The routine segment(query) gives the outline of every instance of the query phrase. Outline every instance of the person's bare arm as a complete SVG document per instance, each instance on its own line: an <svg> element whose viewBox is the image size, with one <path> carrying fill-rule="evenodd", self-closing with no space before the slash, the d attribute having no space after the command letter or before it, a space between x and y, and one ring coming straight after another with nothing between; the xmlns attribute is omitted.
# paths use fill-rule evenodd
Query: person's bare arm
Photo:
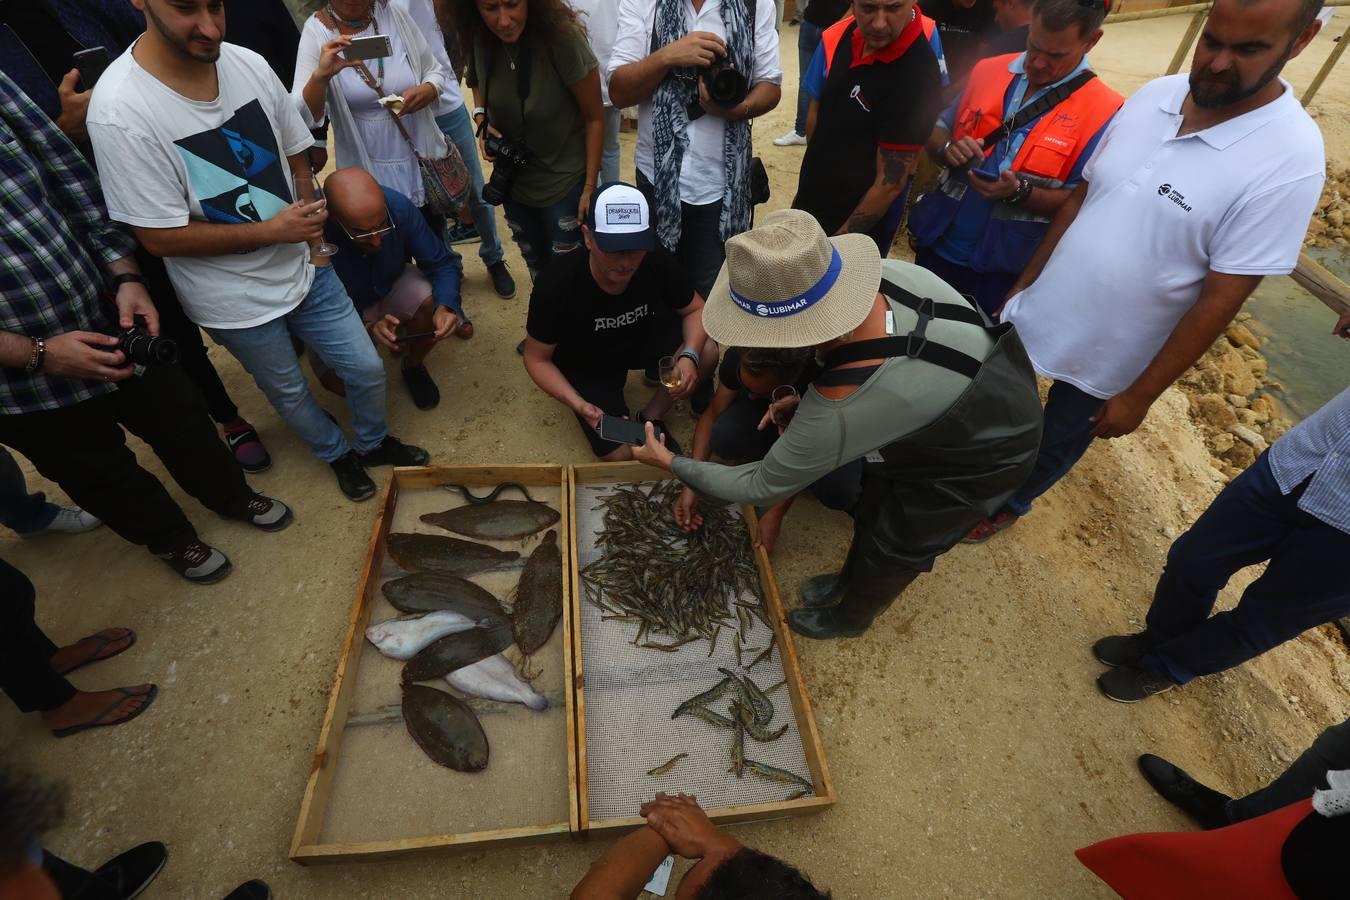
<svg viewBox="0 0 1350 900"><path fill-rule="evenodd" d="M527 335L524 351L524 363L528 374L539 388L584 418L592 428L597 428L603 411L585 400L575 389L553 361L556 345L545 344Z"/></svg>
<svg viewBox="0 0 1350 900"><path fill-rule="evenodd" d="M1052 218L1044 236L1022 273L1009 291L1009 297L1025 289L1038 278L1061 238L1075 219L1089 189L1089 183L1083 180L1060 205Z"/></svg>
<svg viewBox="0 0 1350 900"><path fill-rule="evenodd" d="M684 37L661 48L640 60L617 68L611 76L609 86L611 103L617 108L637 105L647 100L672 67L702 68L711 65L716 58L726 56L725 42L710 32L691 32Z"/></svg>
<svg viewBox="0 0 1350 900"><path fill-rule="evenodd" d="M907 179L911 164L916 155L916 151L899 151L879 148L877 152L876 175L872 184L836 234L868 232L887 215L891 205L900 194Z"/></svg>
<svg viewBox="0 0 1350 900"><path fill-rule="evenodd" d="M619 840L595 861L570 895L571 900L632 900L638 896L656 868L670 851L665 839L651 827L644 825Z"/></svg>
<svg viewBox="0 0 1350 900"><path fill-rule="evenodd" d="M1210 271L1205 278L1199 298L1191 309L1184 315L1147 368L1126 390L1106 401L1093 420L1096 424L1092 434L1096 437L1111 438L1128 434L1136 429L1160 394L1199 359L1231 321L1247 298L1262 280L1262 276L1226 274Z"/></svg>
<svg viewBox="0 0 1350 900"><path fill-rule="evenodd" d="M135 234L147 251L159 257L210 257L250 251L259 247L287 243L305 243L321 238L327 215L324 200L311 204L293 203L267 221L238 224L220 224L196 221L174 228L133 227ZM293 174L298 177L311 177L306 154L302 152L288 158Z"/></svg>
<svg viewBox="0 0 1350 900"><path fill-rule="evenodd" d="M584 185L579 204L578 219L584 219L590 204L591 196L598 182L604 139L603 101L600 90L600 77L598 68L592 70L580 80L568 86L578 104L585 125L586 171Z"/></svg>

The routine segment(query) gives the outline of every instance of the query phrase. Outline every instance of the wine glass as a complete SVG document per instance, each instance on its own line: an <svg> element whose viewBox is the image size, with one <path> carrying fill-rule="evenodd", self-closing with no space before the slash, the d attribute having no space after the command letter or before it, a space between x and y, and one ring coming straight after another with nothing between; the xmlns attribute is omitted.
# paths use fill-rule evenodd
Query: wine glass
<svg viewBox="0 0 1350 900"><path fill-rule="evenodd" d="M309 203L326 200L318 177L311 167L309 177L299 174L296 179L298 193L303 201ZM319 242L310 246L313 256L324 258L336 255L340 251L337 246L320 237Z"/></svg>
<svg viewBox="0 0 1350 900"><path fill-rule="evenodd" d="M785 428L790 422L795 412L795 407L789 407L785 405L780 405L781 401L799 397L797 389L791 385L786 384L776 387L771 394L771 401L772 421L777 425Z"/></svg>
<svg viewBox="0 0 1350 900"><path fill-rule="evenodd" d="M676 367L677 358L673 356L665 356L658 361L658 373L660 382L669 390L676 390L682 385L682 379L680 373ZM675 412L680 413L684 411L684 404L682 400L676 400L674 406Z"/></svg>

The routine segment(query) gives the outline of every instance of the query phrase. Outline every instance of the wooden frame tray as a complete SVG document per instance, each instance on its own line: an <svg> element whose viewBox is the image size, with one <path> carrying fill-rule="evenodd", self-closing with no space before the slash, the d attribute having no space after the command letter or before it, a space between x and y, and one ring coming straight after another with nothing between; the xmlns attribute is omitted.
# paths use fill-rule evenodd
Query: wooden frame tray
<svg viewBox="0 0 1350 900"><path fill-rule="evenodd" d="M579 830L574 692L567 689L573 669L570 603L566 596L572 583L569 480L566 467L555 465L521 465L517 466L455 466L394 469L379 499L379 511L364 563L317 748L290 850L290 858L299 864L338 863L391 857L426 851L541 841L558 838ZM564 613L562 617L567 764L568 819L524 827L437 834L393 840L352 842L323 842L321 838L363 650L364 634L380 584L387 537L401 490L430 488L449 483L482 486L494 485L508 481L558 488L561 518L557 527L563 559Z"/></svg>
<svg viewBox="0 0 1350 900"><path fill-rule="evenodd" d="M755 555L766 605L777 641L785 680L815 795L792 800L708 809L710 819L723 823L763 820L818 811L837 803L837 797L820 744L819 736L768 555L762 548L756 548ZM661 472L638 463L594 463L569 467L569 532L571 536L570 584L570 633L574 642L572 650L576 746L577 813L581 832L602 833L628 829L645 823L640 816L594 819L590 817L586 734L585 685L581 631L581 606L584 596L580 583L578 555L579 535L576 518L577 485L649 481L662 479ZM753 507L745 506L741 512L752 533L758 522Z"/></svg>

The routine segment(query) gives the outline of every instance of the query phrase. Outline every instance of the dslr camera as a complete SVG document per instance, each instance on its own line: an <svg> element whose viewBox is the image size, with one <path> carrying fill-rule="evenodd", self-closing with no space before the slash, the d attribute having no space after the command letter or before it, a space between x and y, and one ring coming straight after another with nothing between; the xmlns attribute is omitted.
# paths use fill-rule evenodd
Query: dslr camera
<svg viewBox="0 0 1350 900"><path fill-rule="evenodd" d="M515 180L530 160L530 151L524 144L501 137L497 137L487 134L484 138L484 149L495 158L493 170L489 180L484 186L482 193L483 201L491 205L500 205L509 198Z"/></svg>
<svg viewBox="0 0 1350 900"><path fill-rule="evenodd" d="M129 365L154 366L177 364L181 358L178 344L170 338L154 336L142 331L139 327L134 326L125 330L118 335L118 349L126 356Z"/></svg>
<svg viewBox="0 0 1350 900"><path fill-rule="evenodd" d="M695 94L687 109L690 122L705 114L697 95L697 82L702 82L706 89L711 100L718 105L729 109L741 103L749 93L750 87L747 77L733 66L727 57L717 58L713 64L700 70L695 87Z"/></svg>

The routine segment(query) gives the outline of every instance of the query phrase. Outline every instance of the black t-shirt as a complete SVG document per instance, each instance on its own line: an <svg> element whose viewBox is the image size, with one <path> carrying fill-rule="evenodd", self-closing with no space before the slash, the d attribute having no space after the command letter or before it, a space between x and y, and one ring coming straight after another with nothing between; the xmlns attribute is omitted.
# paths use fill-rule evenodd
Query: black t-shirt
<svg viewBox="0 0 1350 900"><path fill-rule="evenodd" d="M986 54L980 53L984 43L997 29L993 0L976 0L970 7L964 7L952 0L926 0L921 4L923 13L936 21L941 38L950 81L954 84L964 81L975 62Z"/></svg>
<svg viewBox="0 0 1350 900"><path fill-rule="evenodd" d="M721 385L747 397L750 393L740 378L741 352L740 348L723 348L718 371L718 379ZM799 393L803 393L821 370L814 361L809 361L794 383ZM767 402L769 397L757 398Z"/></svg>
<svg viewBox="0 0 1350 900"><path fill-rule="evenodd" d="M693 302L694 288L672 254L660 248L647 253L624 293L615 297L601 290L591 274L589 252L582 248L555 260L542 272L531 294L526 327L529 336L542 343L556 345L553 360L559 367L598 371L645 368L679 347L681 331L679 312Z"/></svg>
<svg viewBox="0 0 1350 900"><path fill-rule="evenodd" d="M978 55L979 59L1015 53L1025 52L1029 33L1029 24L1006 31L1000 31L989 38Z"/></svg>
<svg viewBox="0 0 1350 900"><path fill-rule="evenodd" d="M809 0L802 15L803 20L823 29L828 27L838 21L849 9L851 5L851 0Z"/></svg>
<svg viewBox="0 0 1350 900"><path fill-rule="evenodd" d="M869 62L853 67L856 24L851 22L837 44L819 100L814 133L804 155L794 207L810 212L829 235L839 229L875 180L878 149L917 151L924 145L941 110L942 90L938 63L928 41L923 37L921 24L917 18L904 29L896 42ZM878 240L885 223L878 223Z"/></svg>

